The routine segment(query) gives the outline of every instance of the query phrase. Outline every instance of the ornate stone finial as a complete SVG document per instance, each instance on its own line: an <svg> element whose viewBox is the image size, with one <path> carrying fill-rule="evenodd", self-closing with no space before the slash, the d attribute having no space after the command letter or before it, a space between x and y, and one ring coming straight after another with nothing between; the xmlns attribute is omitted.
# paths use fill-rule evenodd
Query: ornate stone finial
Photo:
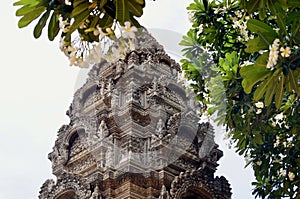
<svg viewBox="0 0 300 199"><path fill-rule="evenodd" d="M166 185L162 185L161 192L159 198L160 199L171 199L170 195L165 186Z"/></svg>

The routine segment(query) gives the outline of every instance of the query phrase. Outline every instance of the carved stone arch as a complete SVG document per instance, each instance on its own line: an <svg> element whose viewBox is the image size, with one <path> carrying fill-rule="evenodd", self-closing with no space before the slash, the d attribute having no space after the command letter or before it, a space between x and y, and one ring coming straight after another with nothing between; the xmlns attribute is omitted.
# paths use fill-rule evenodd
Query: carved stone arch
<svg viewBox="0 0 300 199"><path fill-rule="evenodd" d="M76 135L74 134L78 134L79 136L84 135L85 131L86 131L84 125L81 125L77 126L71 129L70 130L66 136L65 135L64 143L67 145L69 145L70 139Z"/></svg>
<svg viewBox="0 0 300 199"><path fill-rule="evenodd" d="M82 142L81 139L83 136L85 132L85 130L86 129L77 127L77 128L72 129L65 138L64 142L66 147L67 153L67 163L70 160L71 156L72 148L75 144L75 142L79 142L80 146L81 146L82 150L86 148L85 147Z"/></svg>
<svg viewBox="0 0 300 199"><path fill-rule="evenodd" d="M83 91L82 89L81 96L81 108L83 108L84 107L86 102L93 93L95 93L99 88L97 84L97 82L94 82L90 83L90 85L87 85Z"/></svg>
<svg viewBox="0 0 300 199"><path fill-rule="evenodd" d="M199 170L187 171L184 174L183 172L172 181L170 193L172 197L172 198L179 199L199 199L211 199L215 198L214 191L211 187L207 186L210 184L214 183L214 179L208 179L200 168ZM193 196L198 196L198 198L193 198Z"/></svg>
<svg viewBox="0 0 300 199"><path fill-rule="evenodd" d="M213 199L213 198L212 194L208 192L205 188L199 187L194 187L192 186L190 187L183 193L182 194L180 197L180 199Z"/></svg>
<svg viewBox="0 0 300 199"><path fill-rule="evenodd" d="M79 199L74 190L68 190L64 191L54 198L55 199Z"/></svg>
<svg viewBox="0 0 300 199"><path fill-rule="evenodd" d="M58 180L56 184L53 188L49 195L49 199L86 199L89 194L89 187L81 180L83 179L78 176L74 175L65 173L64 175L63 173L63 178ZM68 198L69 195L71 198ZM74 198L72 198L73 195Z"/></svg>
<svg viewBox="0 0 300 199"><path fill-rule="evenodd" d="M174 198L179 199L192 199L192 197L193 196L198 195L199 197L199 199L212 199L214 198L212 194L213 192L205 185L201 182L192 181L192 178L191 180L185 181L181 186L175 193L171 194ZM195 198L193 198L193 199L197 199Z"/></svg>

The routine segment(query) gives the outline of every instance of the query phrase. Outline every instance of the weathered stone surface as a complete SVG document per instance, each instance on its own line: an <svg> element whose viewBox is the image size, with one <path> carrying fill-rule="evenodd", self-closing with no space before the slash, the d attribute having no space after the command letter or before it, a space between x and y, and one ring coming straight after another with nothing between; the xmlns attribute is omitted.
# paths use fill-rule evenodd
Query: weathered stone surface
<svg viewBox="0 0 300 199"><path fill-rule="evenodd" d="M48 156L52 163L53 174L57 177L56 182L48 180L42 185L39 199L64 199L75 198L84 199L115 198L121 199L128 198L166 199L173 198L211 198L226 199L231 197L230 186L224 177L215 177L214 174L218 165L217 162L223 155L214 141L214 133L210 123L198 124L198 117L192 93L186 93L186 88L178 80L179 65L166 54L161 45L145 31L136 41L136 50L129 52L125 59L114 63L103 62L95 65L91 70L85 84L75 93L73 101L67 113L70 118L70 123L61 127L58 132L58 136L52 151Z"/></svg>

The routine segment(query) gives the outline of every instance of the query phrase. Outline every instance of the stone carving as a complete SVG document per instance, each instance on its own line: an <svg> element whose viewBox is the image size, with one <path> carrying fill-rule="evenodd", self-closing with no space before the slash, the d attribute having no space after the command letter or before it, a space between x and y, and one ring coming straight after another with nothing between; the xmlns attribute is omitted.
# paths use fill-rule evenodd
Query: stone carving
<svg viewBox="0 0 300 199"><path fill-rule="evenodd" d="M96 163L96 161L94 157L92 156L90 156L84 159L79 160L73 163L68 165L68 167L67 167L69 172L72 173L73 173L77 174L86 169L90 167Z"/></svg>
<svg viewBox="0 0 300 199"><path fill-rule="evenodd" d="M184 195L183 194L187 193L190 188L198 190L199 195L200 197L209 198L227 199L231 198L230 188L228 183L227 181L223 181L223 186L219 187L220 179L221 178L213 178L213 176L207 175L205 170L201 169L203 168L198 168L197 170L193 169L194 170L188 170L185 172L181 172L179 176L175 177L175 178L171 184L171 188L170 193L172 198L180 198ZM226 179L223 176L222 180Z"/></svg>
<svg viewBox="0 0 300 199"><path fill-rule="evenodd" d="M101 120L100 124L97 131L97 136L101 139L102 139L108 136L109 134L109 133L108 129L104 120Z"/></svg>
<svg viewBox="0 0 300 199"><path fill-rule="evenodd" d="M171 199L170 195L165 186L166 185L162 185L161 192L159 198L160 199Z"/></svg>
<svg viewBox="0 0 300 199"><path fill-rule="evenodd" d="M97 184L94 190L94 191L89 199L102 199L101 194L100 196L100 191L98 186Z"/></svg>
<svg viewBox="0 0 300 199"><path fill-rule="evenodd" d="M121 198L141 198L178 199L185 195L191 188L199 190L199 193L219 199L226 199L231 197L230 186L224 177L214 177L218 159L223 155L214 142L213 130L209 124L200 124L197 132L197 115L195 115L193 100L189 101L190 96L185 94L185 88L181 85L175 85L178 74L181 70L179 65L167 55L160 44L143 29L141 35L137 37L135 50L127 53L124 60L120 60L114 63L103 62L94 65L90 72L86 82L74 95L74 99L67 113L70 118L70 123L59 130L58 137L49 158L53 165L53 173L57 178L56 182L48 180L42 185L39 197L41 199L73 198L80 199ZM84 129L75 139L72 134L77 128Z"/></svg>

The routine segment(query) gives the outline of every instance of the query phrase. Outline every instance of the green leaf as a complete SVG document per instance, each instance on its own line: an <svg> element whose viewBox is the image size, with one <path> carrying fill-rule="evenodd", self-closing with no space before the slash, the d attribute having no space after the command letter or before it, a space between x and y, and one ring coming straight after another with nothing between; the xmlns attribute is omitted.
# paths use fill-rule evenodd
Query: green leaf
<svg viewBox="0 0 300 199"><path fill-rule="evenodd" d="M263 33L267 33L272 34L275 38L277 35L277 33L273 30L274 29L265 23L255 19L249 19L247 22L247 26L249 30L255 33L259 33L259 32Z"/></svg>
<svg viewBox="0 0 300 199"><path fill-rule="evenodd" d="M280 4L279 3L275 3L276 14L277 20L276 20L279 27L281 31L283 31L285 35L288 35L288 33L286 29L285 18L285 13L282 8Z"/></svg>
<svg viewBox="0 0 300 199"><path fill-rule="evenodd" d="M128 0L128 7L130 12L134 14L133 15L138 17L142 16L143 12L143 9L141 5L137 4L136 5L133 1L135 0Z"/></svg>
<svg viewBox="0 0 300 199"><path fill-rule="evenodd" d="M255 62L254 67L266 67L268 58L269 56L269 52L264 52L263 54L259 56Z"/></svg>
<svg viewBox="0 0 300 199"><path fill-rule="evenodd" d="M268 88L266 90L265 99L264 97L264 102L265 106L269 106L271 104L273 97L275 94L277 90L278 84L279 83L278 78L280 76L273 76L271 77L275 79L273 80L272 80L274 84L268 86Z"/></svg>
<svg viewBox="0 0 300 199"><path fill-rule="evenodd" d="M46 7L42 6L38 8L37 8L26 14L19 20L18 25L19 28L22 28L28 25L29 24L34 20L40 16L46 9Z"/></svg>
<svg viewBox="0 0 300 199"><path fill-rule="evenodd" d="M300 7L300 1L298 0L288 0L287 4L289 8L290 7L294 7L292 8Z"/></svg>
<svg viewBox="0 0 300 199"><path fill-rule="evenodd" d="M272 34L268 33L263 33L259 32L257 33L264 43L269 46L270 45L271 45L276 38L277 37Z"/></svg>
<svg viewBox="0 0 300 199"><path fill-rule="evenodd" d="M278 74L280 70L281 72L281 69L277 69L273 74L271 77L265 79L256 89L254 93L254 97L253 95L254 101L259 101L266 92L268 90L266 89L271 87L273 89L278 79ZM267 98L272 98L272 96L267 96Z"/></svg>
<svg viewBox="0 0 300 199"><path fill-rule="evenodd" d="M143 6L144 8L145 4L145 0L135 0L135 2Z"/></svg>
<svg viewBox="0 0 300 199"><path fill-rule="evenodd" d="M50 41L53 41L54 39L57 35L60 29L59 28L59 14L55 12L53 12L48 25L48 37Z"/></svg>
<svg viewBox="0 0 300 199"><path fill-rule="evenodd" d="M116 8L116 14L115 18L122 24L124 24L125 21L129 21L129 17L128 2L127 0L115 0Z"/></svg>
<svg viewBox="0 0 300 199"><path fill-rule="evenodd" d="M271 71L266 69L265 67L256 67L253 65L249 65L241 68L240 73L243 78L242 85L244 89L245 93L249 94L250 93L251 93L253 86L260 81L261 81L268 77L271 73Z"/></svg>
<svg viewBox="0 0 300 199"><path fill-rule="evenodd" d="M259 5L260 0L249 0L251 1L247 2L246 9L249 14L250 14L257 10L257 9Z"/></svg>
<svg viewBox="0 0 300 199"><path fill-rule="evenodd" d="M260 0L259 3L259 18L260 20L264 20L266 17L266 10L265 6L266 4L266 0Z"/></svg>
<svg viewBox="0 0 300 199"><path fill-rule="evenodd" d="M36 10L35 6L30 5L26 5L20 8L16 11L16 16L22 16L34 10L35 8Z"/></svg>
<svg viewBox="0 0 300 199"><path fill-rule="evenodd" d="M73 9L77 7L81 4L82 4L89 1L85 0L74 0L73 5Z"/></svg>
<svg viewBox="0 0 300 199"><path fill-rule="evenodd" d="M84 2L80 4L75 7L74 8L70 16L71 18L75 17L80 14L84 11L88 9L91 4L87 1Z"/></svg>
<svg viewBox="0 0 300 199"><path fill-rule="evenodd" d="M42 16L39 20L34 29L34 36L35 38L39 38L42 32L42 31L45 26L50 14L50 10L47 10Z"/></svg>
<svg viewBox="0 0 300 199"><path fill-rule="evenodd" d="M297 82L300 80L297 80L295 76L293 75L295 75L295 71L290 70L289 73L289 77L291 86L295 92L299 95L300 94L299 90L299 86Z"/></svg>
<svg viewBox="0 0 300 199"><path fill-rule="evenodd" d="M254 142L259 145L262 145L263 143L263 137L260 132L261 131L255 131L253 132L254 136Z"/></svg>
<svg viewBox="0 0 300 199"><path fill-rule="evenodd" d="M284 86L285 77L282 73L279 80L279 81L277 90L275 96L275 105L278 110L281 106L283 98L283 94Z"/></svg>
<svg viewBox="0 0 300 199"><path fill-rule="evenodd" d="M130 15L130 20L131 24L139 28L140 26L141 28L141 26L137 20L136 20L134 16L133 17L131 13Z"/></svg>
<svg viewBox="0 0 300 199"><path fill-rule="evenodd" d="M89 8L86 10L82 12L74 18L75 20L73 24L71 26L67 34L67 35L71 35L84 21L88 18L90 14L93 9L94 8L89 7L91 8Z"/></svg>
<svg viewBox="0 0 300 199"><path fill-rule="evenodd" d="M108 27L112 27L111 26L113 23L113 19L110 15L106 14L99 20L99 26L104 29L104 28Z"/></svg>
<svg viewBox="0 0 300 199"><path fill-rule="evenodd" d="M21 0L16 2L15 3L14 1L13 6L26 5L35 6L39 4L41 2L38 0Z"/></svg>
<svg viewBox="0 0 300 199"><path fill-rule="evenodd" d="M261 37L257 37L253 39L251 39L246 43L247 49L246 47L245 52L250 53L257 52L264 49L268 49L269 46L265 42Z"/></svg>
<svg viewBox="0 0 300 199"><path fill-rule="evenodd" d="M105 5L107 4L107 0L101 0L99 5L99 9L102 10Z"/></svg>

